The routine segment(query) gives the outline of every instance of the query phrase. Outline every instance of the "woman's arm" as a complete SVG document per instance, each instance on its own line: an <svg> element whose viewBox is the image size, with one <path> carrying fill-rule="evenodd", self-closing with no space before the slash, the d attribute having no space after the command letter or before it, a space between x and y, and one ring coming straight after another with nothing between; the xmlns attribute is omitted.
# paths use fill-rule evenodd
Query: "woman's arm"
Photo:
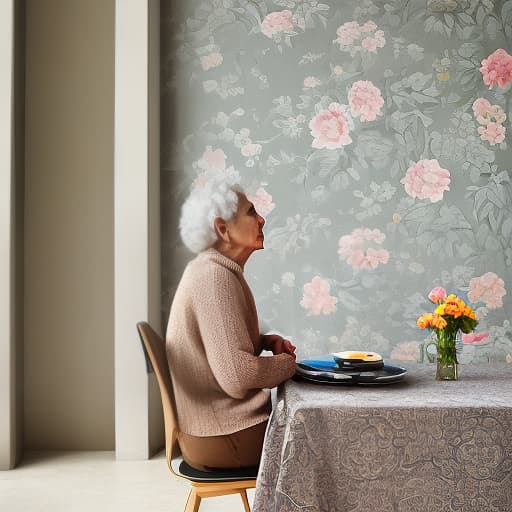
<svg viewBox="0 0 512 512"><path fill-rule="evenodd" d="M230 396L241 399L252 389L272 388L291 377L295 372L295 357L285 352L269 357L260 357L254 354L254 349L245 320L247 316L247 307L241 284L236 276L230 271L220 266L209 271L208 280L212 285L195 292L194 305L196 317L208 361L214 375L221 388Z"/></svg>

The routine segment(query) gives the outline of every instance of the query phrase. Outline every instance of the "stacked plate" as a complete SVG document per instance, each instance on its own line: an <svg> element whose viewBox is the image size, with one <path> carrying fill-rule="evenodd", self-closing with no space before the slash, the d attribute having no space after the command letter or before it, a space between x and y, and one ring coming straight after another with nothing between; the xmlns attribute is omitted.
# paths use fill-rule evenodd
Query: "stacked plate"
<svg viewBox="0 0 512 512"><path fill-rule="evenodd" d="M375 352L355 351L347 351L330 354L313 359L302 360L297 363L296 375L303 379L314 382L332 384L381 384L397 382L403 379L408 370L404 368L384 364L383 358Z"/></svg>

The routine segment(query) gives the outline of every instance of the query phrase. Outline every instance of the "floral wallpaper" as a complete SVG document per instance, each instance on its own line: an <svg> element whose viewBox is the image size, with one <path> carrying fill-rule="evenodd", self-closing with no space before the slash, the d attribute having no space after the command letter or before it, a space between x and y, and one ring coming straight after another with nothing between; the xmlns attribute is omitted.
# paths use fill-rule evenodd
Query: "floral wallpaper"
<svg viewBox="0 0 512 512"><path fill-rule="evenodd" d="M179 209L193 181L204 172L235 173L265 219L266 249L253 254L246 267L246 276L254 292L261 322L291 338L301 358L352 348L375 350L387 358L428 362L433 356L427 349L430 336L416 326L417 317L431 308L427 295L437 285L473 304L480 322L475 333L464 336L461 363L512 362L512 160L510 120L512 116L512 0L196 0L173 2L163 0L161 33L162 97L162 319L166 324L170 304L184 265L194 256L183 247L177 232Z"/></svg>

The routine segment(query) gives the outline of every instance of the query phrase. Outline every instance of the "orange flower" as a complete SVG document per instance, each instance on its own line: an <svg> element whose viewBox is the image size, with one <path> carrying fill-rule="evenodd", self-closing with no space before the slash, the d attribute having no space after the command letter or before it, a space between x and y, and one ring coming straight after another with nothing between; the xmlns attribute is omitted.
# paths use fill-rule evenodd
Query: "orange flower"
<svg viewBox="0 0 512 512"><path fill-rule="evenodd" d="M462 316L462 312L458 305L451 304L447 304L445 308L444 314L447 315L454 316L452 317L458 318Z"/></svg>
<svg viewBox="0 0 512 512"><path fill-rule="evenodd" d="M444 304L440 305L445 307L439 307L436 309L436 313L444 315L449 315L458 318L463 315L466 305L461 299L452 294L447 297Z"/></svg>
<svg viewBox="0 0 512 512"><path fill-rule="evenodd" d="M427 313L418 318L417 323L418 327L422 329L423 329L427 328L431 326L432 322L433 315L429 313Z"/></svg>
<svg viewBox="0 0 512 512"><path fill-rule="evenodd" d="M444 329L447 325L447 321L440 315L434 314L431 323L432 326L438 329Z"/></svg>
<svg viewBox="0 0 512 512"><path fill-rule="evenodd" d="M473 320L476 320L476 315L474 311L471 306L466 305L464 309L463 315Z"/></svg>

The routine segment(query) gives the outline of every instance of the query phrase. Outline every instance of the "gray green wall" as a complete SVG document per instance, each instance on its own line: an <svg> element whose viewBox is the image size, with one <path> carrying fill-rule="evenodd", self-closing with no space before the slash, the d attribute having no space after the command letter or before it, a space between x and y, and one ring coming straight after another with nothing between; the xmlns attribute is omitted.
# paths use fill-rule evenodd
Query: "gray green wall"
<svg viewBox="0 0 512 512"><path fill-rule="evenodd" d="M185 262L191 258L176 234L179 208L193 180L205 169L235 167L248 193L260 197L256 204L267 213L265 250L252 256L246 270L263 321L294 339L300 357L356 347L377 350L387 357L422 360L428 333L415 327L416 317L432 308L425 296L437 284L466 298L470 292L480 319L479 332L489 333L485 341L464 347L462 362L512 361L511 299L512 237L511 135L512 99L511 83L489 89L480 70L482 60L501 48L512 54L512 1L460 0L317 1L269 0L262 2L197 0L180 3L162 2L162 291L162 316L165 323L173 294ZM495 117L478 118L471 105L480 97L495 105ZM314 132L322 116L331 123L331 134ZM419 178L411 177L419 162L430 160L431 171L419 170ZM280 10L281 16L273 25L268 15Z"/></svg>

